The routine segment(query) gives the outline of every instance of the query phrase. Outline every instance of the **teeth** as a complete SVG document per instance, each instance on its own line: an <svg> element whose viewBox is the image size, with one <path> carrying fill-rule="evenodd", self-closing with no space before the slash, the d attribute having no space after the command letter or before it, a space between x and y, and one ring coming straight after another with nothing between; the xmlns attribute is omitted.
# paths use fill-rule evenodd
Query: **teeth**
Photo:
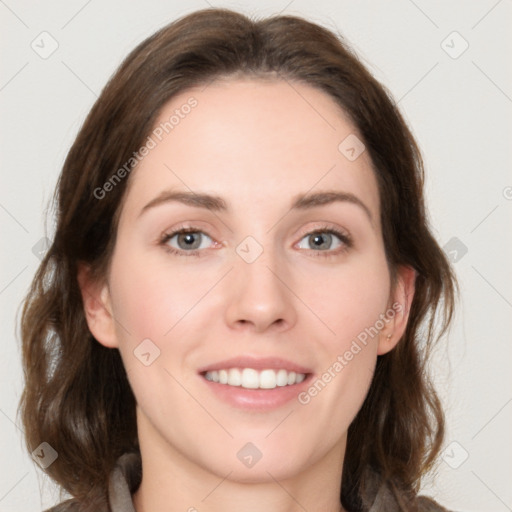
<svg viewBox="0 0 512 512"><path fill-rule="evenodd" d="M301 383L306 378L305 374L288 371L284 369L275 370L271 369L267 369L260 371L249 368L240 369L236 368L232 368L228 370L224 369L217 371L206 372L205 377L207 380L232 386L239 386L249 389L272 389L279 387Z"/></svg>

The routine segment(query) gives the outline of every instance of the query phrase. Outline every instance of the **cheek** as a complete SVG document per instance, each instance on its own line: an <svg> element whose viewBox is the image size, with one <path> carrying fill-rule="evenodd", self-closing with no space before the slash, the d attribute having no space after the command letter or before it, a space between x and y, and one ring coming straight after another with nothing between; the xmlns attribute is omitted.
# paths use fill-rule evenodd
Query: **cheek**
<svg viewBox="0 0 512 512"><path fill-rule="evenodd" d="M114 290L113 303L116 319L134 338L147 338L161 339L181 321L194 306L207 289L207 280L201 273L184 271L182 267L166 263L165 258L160 258L158 262L153 262L139 258L131 257L117 260L113 262L111 274L112 289ZM121 329L120 336L125 337Z"/></svg>
<svg viewBox="0 0 512 512"><path fill-rule="evenodd" d="M356 272L350 275L340 275L338 279L332 280L317 297L313 297L319 308L323 305L323 311L318 314L328 326L329 330L320 325L326 334L317 337L317 349L322 355L322 367L320 372L305 391L298 396L298 401L304 409L304 413L311 417L315 417L321 432L321 444L326 451L337 439L340 432L346 432L364 402L373 377L377 357L379 321L387 306L389 283L386 272L368 272L364 279ZM331 425L332 429L325 429L325 425Z"/></svg>
<svg viewBox="0 0 512 512"><path fill-rule="evenodd" d="M355 416L365 397L372 378L377 356L379 333L384 325L382 318L386 315L390 290L390 278L385 256L375 257L356 260L351 265L341 266L335 272L331 270L323 277L317 274L316 281L324 283L308 293L304 301L308 303L325 325L315 321L324 334L317 337L319 351L323 354L322 361L323 367L316 383L308 390L301 403L306 404L311 400L316 402L315 407L343 423ZM322 394L322 399L314 398ZM340 403L344 404L343 408L338 407Z"/></svg>
<svg viewBox="0 0 512 512"><path fill-rule="evenodd" d="M341 265L336 269L320 269L321 274L316 276L310 281L320 283L316 288L303 288L311 307L324 322L326 327L326 334L330 331L332 335L325 338L331 353L341 350L362 332L375 327L381 315L385 313L388 304L390 291L390 279L388 267L384 256L378 257L378 255L368 258L354 259L351 264Z"/></svg>

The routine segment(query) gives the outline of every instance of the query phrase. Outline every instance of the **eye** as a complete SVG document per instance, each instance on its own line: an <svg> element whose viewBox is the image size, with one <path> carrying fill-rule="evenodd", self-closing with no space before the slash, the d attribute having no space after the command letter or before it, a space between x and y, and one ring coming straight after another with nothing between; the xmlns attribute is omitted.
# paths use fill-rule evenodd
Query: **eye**
<svg viewBox="0 0 512 512"><path fill-rule="evenodd" d="M194 227L188 227L172 231L163 235L159 243L170 253L182 256L201 256L204 252L203 250L211 246L214 242L211 237L199 229ZM330 256L338 254L347 250L352 246L351 236L335 229L326 227L318 229L309 233L301 239L297 246L300 249L312 250L316 256Z"/></svg>
<svg viewBox="0 0 512 512"><path fill-rule="evenodd" d="M341 252L351 247L352 245L349 235L341 232L332 228L327 228L325 229L319 229L307 234L306 236L302 238L297 247L303 249L312 250L316 252L329 252L329 254Z"/></svg>
<svg viewBox="0 0 512 512"><path fill-rule="evenodd" d="M160 244L165 246L166 250L174 254L188 256L192 255L199 256L201 249L205 249L211 245L213 241L210 237L203 232L195 228L183 228L172 232L164 234L160 242Z"/></svg>

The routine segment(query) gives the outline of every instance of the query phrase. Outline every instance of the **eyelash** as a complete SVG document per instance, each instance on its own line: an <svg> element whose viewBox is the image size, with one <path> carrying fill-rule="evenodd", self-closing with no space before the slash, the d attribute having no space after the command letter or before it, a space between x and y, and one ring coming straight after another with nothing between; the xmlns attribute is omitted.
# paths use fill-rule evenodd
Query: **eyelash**
<svg viewBox="0 0 512 512"><path fill-rule="evenodd" d="M323 250L317 251L310 249L315 255L315 257L330 257L339 255L349 250L353 245L352 238L348 233L340 231L329 226L323 226L305 234L301 239L317 234L328 234L337 236L344 246L335 251L331 250ZM212 238L199 228L191 227L185 227L166 233L164 233L159 241L159 245L163 246L164 250L171 254L179 256L188 256L201 257L204 250L200 249L196 249L191 251L186 251L178 250L168 245L168 241L177 235L189 233L200 233Z"/></svg>

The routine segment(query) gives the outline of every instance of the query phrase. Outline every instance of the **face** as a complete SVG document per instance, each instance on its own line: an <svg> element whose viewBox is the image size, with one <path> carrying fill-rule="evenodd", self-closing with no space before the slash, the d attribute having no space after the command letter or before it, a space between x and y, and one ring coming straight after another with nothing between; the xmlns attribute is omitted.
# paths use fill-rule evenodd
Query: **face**
<svg viewBox="0 0 512 512"><path fill-rule="evenodd" d="M116 244L107 281L99 296L105 307L105 318L88 313L89 326L101 344L119 348L136 399L140 448L153 450L198 469L241 481L268 480L268 471L280 481L325 460L342 461L348 427L362 405L370 384L377 355L391 349L401 332L382 239L378 188L367 152L353 145L358 132L328 95L307 85L246 80L216 81L206 88L189 90L173 98L162 111L156 129L179 110L181 114L169 132L153 131L154 144L132 173L119 221ZM181 108L189 102L194 108Z"/></svg>

